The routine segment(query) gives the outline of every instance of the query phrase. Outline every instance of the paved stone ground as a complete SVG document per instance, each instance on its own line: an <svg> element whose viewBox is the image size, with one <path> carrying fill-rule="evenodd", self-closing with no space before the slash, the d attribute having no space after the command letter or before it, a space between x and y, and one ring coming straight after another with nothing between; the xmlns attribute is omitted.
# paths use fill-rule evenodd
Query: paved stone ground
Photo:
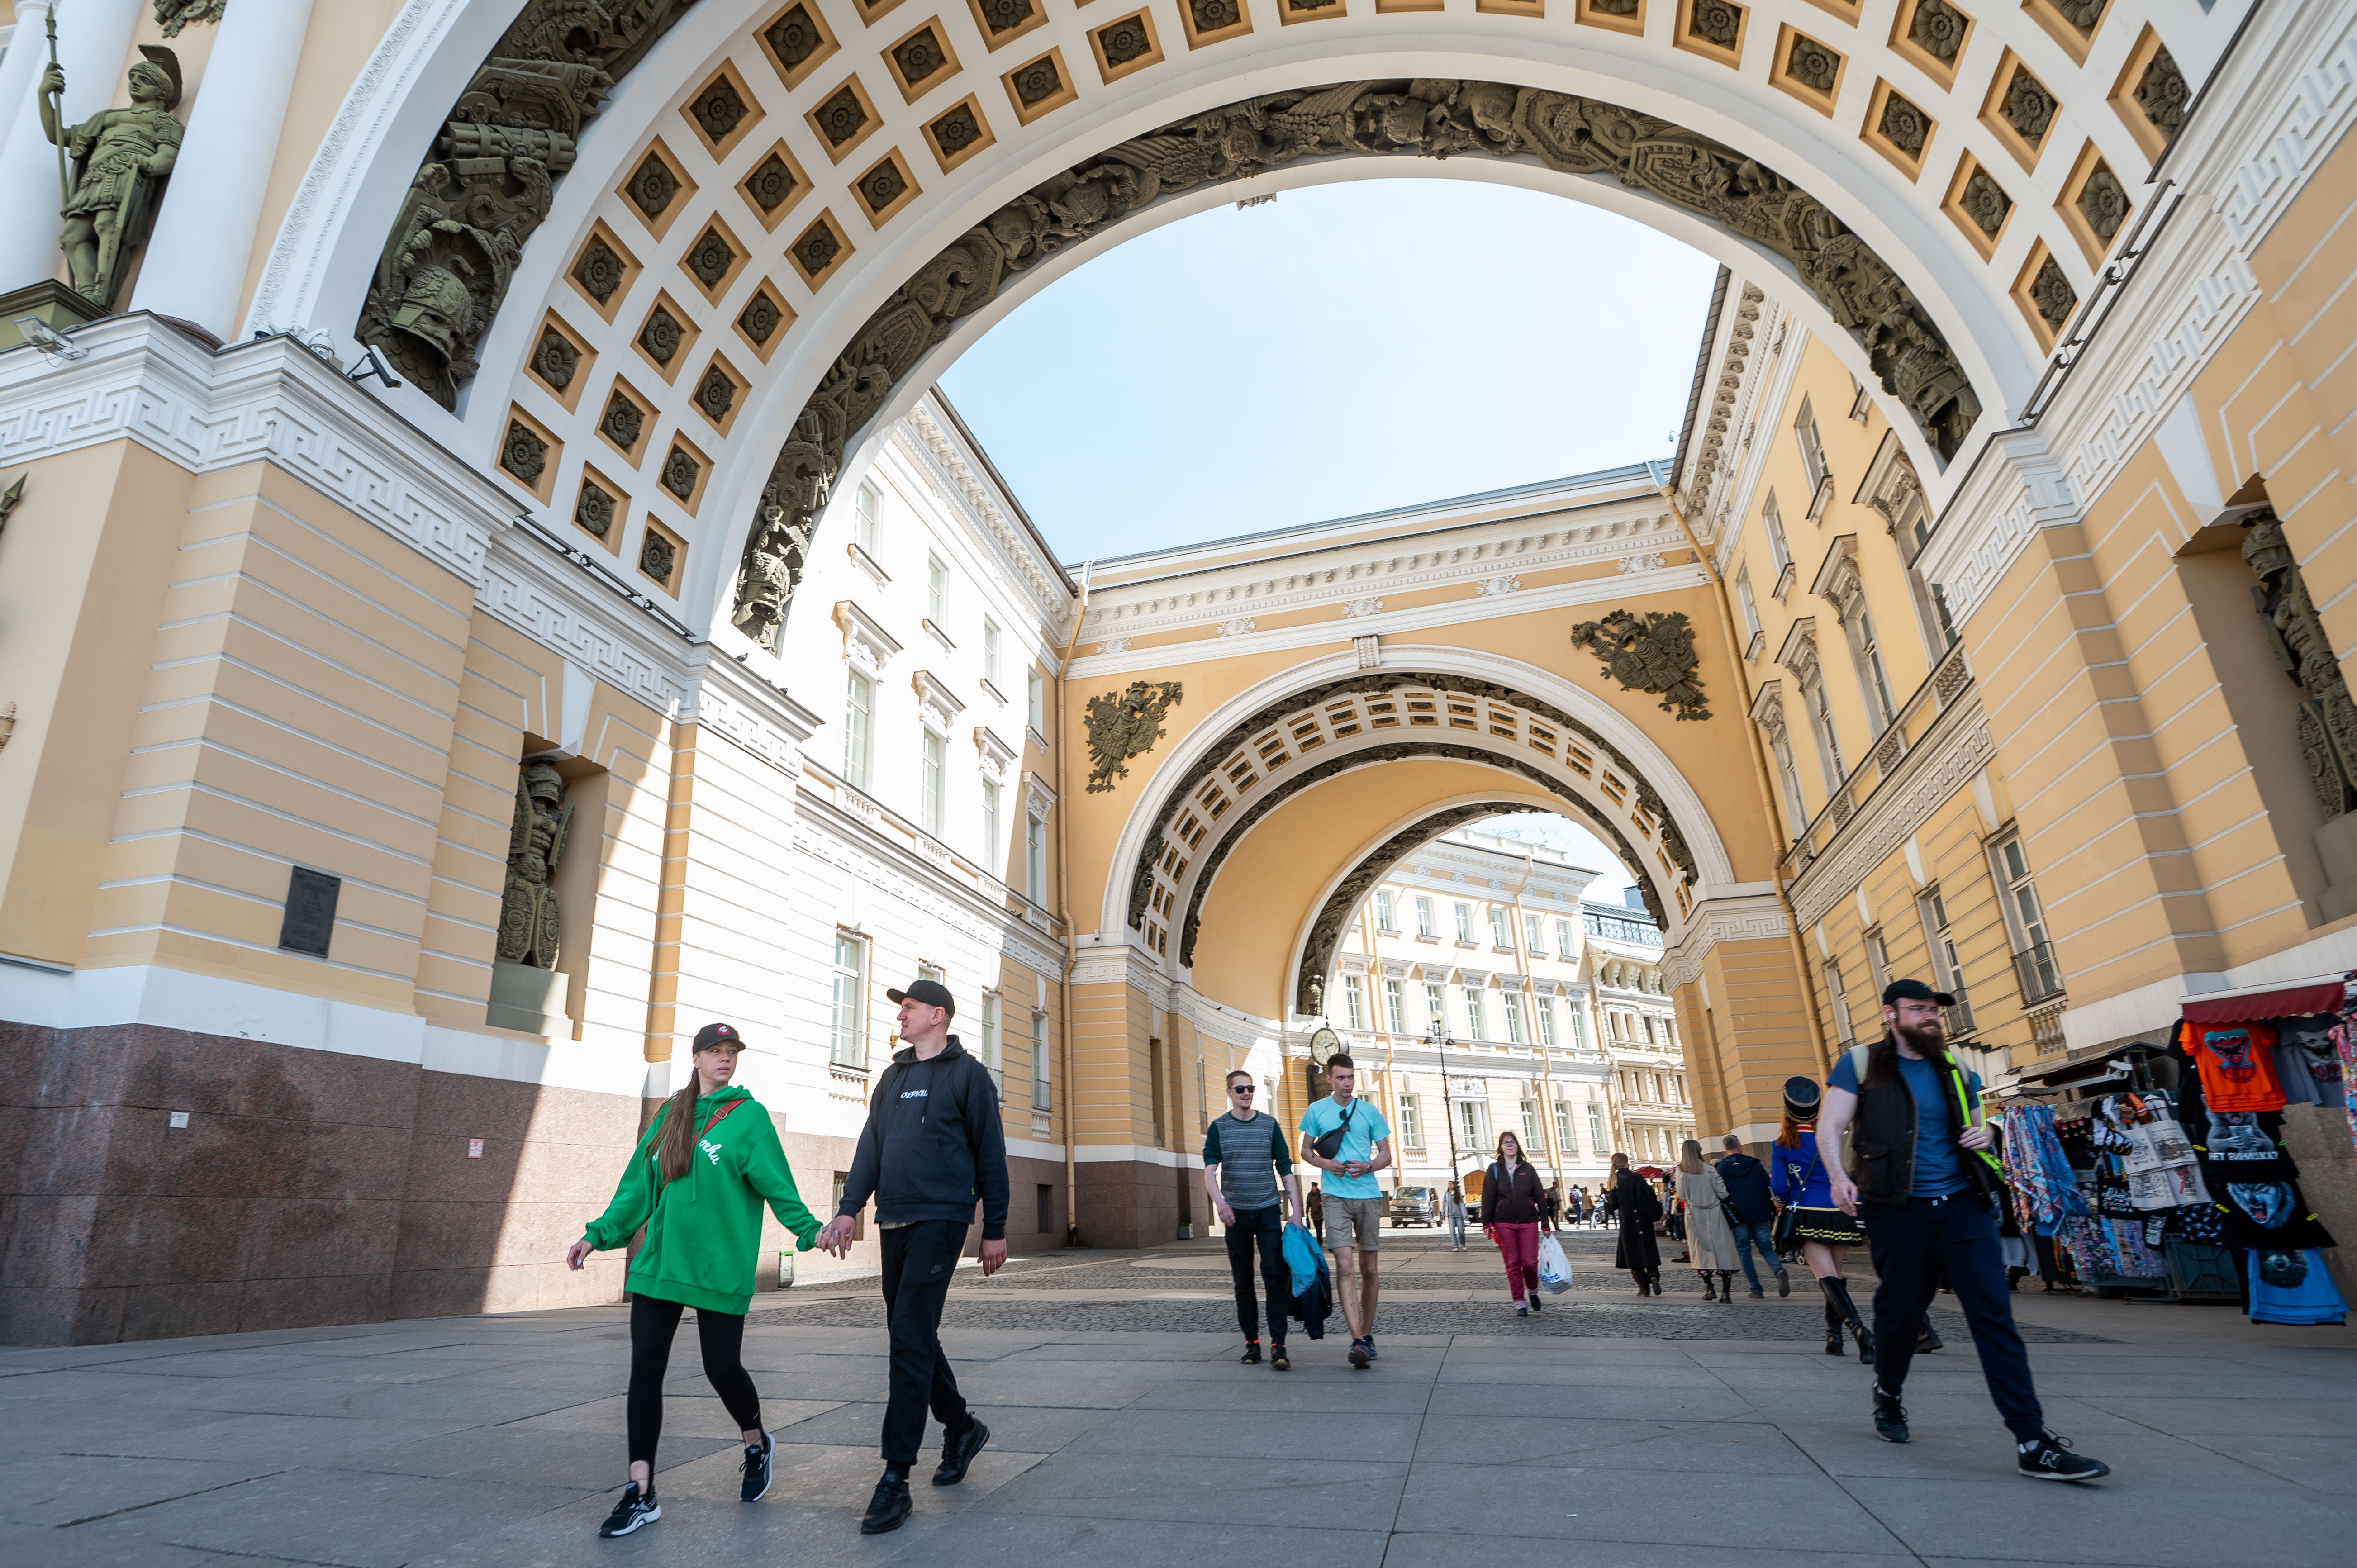
<svg viewBox="0 0 2357 1568"><path fill-rule="evenodd" d="M1586 1283L1531 1323L1512 1318L1487 1258L1415 1235L1387 1239L1382 1361L1365 1373L1343 1365L1344 1338L1297 1345L1293 1372L1239 1367L1219 1242L1022 1260L990 1283L966 1273L952 1304L949 1345L995 1438L962 1487L917 1487L918 1514L896 1535L863 1540L856 1524L875 1476L885 1364L864 1281L759 1298L746 1347L779 1443L776 1487L759 1506L737 1502L735 1436L696 1368L691 1330L675 1349L661 1473L663 1521L616 1543L593 1539L620 1477L626 1314L619 1307L0 1354L0 1557L12 1568L235 1568L282 1561L357 1568L502 1568L611 1560L644 1568L956 1563L960 1567L1453 1568L1548 1552L1584 1564L1659 1564L1717 1550L1753 1568L1950 1563L2298 1566L2349 1562L2357 1513L2357 1333L2251 1326L2232 1308L2023 1295L2018 1305L2051 1423L2116 1468L2097 1488L2019 1481L1964 1337L1918 1365L1907 1392L1918 1440L1904 1449L1877 1443L1867 1422L1867 1370L1821 1353L1813 1298L1704 1305L1692 1273L1670 1266L1659 1303L1609 1286L1608 1238L1571 1238Z"/></svg>

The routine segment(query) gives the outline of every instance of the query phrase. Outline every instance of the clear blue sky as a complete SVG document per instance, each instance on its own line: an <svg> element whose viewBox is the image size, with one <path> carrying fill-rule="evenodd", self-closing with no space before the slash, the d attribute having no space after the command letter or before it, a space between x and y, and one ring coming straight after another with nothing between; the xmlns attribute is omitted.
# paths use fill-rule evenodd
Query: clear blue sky
<svg viewBox="0 0 2357 1568"><path fill-rule="evenodd" d="M1441 499L1670 456L1684 413L1717 263L1642 225L1561 197L1460 179L1375 179L1284 192L1276 201L1240 211L1231 204L1141 235L1083 264L1009 315L947 372L941 384L1062 559L1075 562Z"/></svg>

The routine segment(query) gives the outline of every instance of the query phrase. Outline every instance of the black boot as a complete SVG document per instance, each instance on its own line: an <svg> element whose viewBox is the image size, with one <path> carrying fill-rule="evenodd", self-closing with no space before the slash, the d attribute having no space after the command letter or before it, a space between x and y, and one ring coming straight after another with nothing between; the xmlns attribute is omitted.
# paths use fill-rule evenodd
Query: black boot
<svg viewBox="0 0 2357 1568"><path fill-rule="evenodd" d="M1732 1287L1732 1271L1719 1271L1718 1275L1721 1304L1730 1304L1734 1298Z"/></svg>
<svg viewBox="0 0 2357 1568"><path fill-rule="evenodd" d="M1650 1289L1647 1273L1641 1269L1632 1269L1631 1272L1638 1293L1641 1297L1650 1294Z"/></svg>
<svg viewBox="0 0 2357 1568"><path fill-rule="evenodd" d="M1921 1324L1916 1348L1919 1353L1936 1351L1943 1348L1943 1342L1931 1324L1927 1314Z"/></svg>
<svg viewBox="0 0 2357 1568"><path fill-rule="evenodd" d="M1859 1362L1869 1364L1873 1361L1873 1338L1848 1294L1846 1280L1839 1276L1820 1278L1819 1283L1830 1304L1834 1306L1855 1337Z"/></svg>
<svg viewBox="0 0 2357 1568"><path fill-rule="evenodd" d="M1714 1302L1717 1299L1714 1286L1710 1272L1698 1270L1697 1273L1705 1286L1706 1301Z"/></svg>
<svg viewBox="0 0 2357 1568"><path fill-rule="evenodd" d="M1825 1334L1824 1351L1827 1356L1839 1357L1843 1354L1843 1323L1839 1313L1829 1299L1824 1304Z"/></svg>

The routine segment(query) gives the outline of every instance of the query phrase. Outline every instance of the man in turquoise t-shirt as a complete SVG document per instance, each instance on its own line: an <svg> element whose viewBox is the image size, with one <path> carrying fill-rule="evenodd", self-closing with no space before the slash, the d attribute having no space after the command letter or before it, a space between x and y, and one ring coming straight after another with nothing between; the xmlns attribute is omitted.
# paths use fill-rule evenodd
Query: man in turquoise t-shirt
<svg viewBox="0 0 2357 1568"><path fill-rule="evenodd" d="M1347 1054L1337 1054L1329 1059L1324 1069L1332 1086L1331 1096L1312 1103L1300 1123L1302 1161L1329 1174L1324 1186L1324 1240L1337 1257L1334 1279L1353 1338L1348 1356L1351 1366L1363 1370L1376 1356L1372 1331L1379 1293L1378 1261L1383 1203L1382 1189L1372 1174L1392 1165L1391 1130L1373 1104L1353 1098L1355 1065ZM1340 1146L1330 1158L1318 1152L1318 1139L1340 1129Z"/></svg>

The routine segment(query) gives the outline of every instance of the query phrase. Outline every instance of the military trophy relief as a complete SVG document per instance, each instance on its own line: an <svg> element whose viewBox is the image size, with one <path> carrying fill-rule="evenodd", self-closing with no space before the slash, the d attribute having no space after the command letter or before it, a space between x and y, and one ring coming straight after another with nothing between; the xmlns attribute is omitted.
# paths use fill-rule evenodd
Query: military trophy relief
<svg viewBox="0 0 2357 1568"><path fill-rule="evenodd" d="M227 6L227 0L154 0L155 18L166 38L176 38L188 27L200 24L218 24L223 19Z"/></svg>
<svg viewBox="0 0 2357 1568"><path fill-rule="evenodd" d="M147 241L181 147L183 125L172 113L182 98L182 71L175 50L160 46L140 45L143 59L128 71L129 107L104 110L76 125L65 125L60 107L67 80L56 61L54 14L48 31L51 60L39 81L38 108L44 136L59 148L61 204L59 242L66 258L69 285L91 318L113 312L134 253Z"/></svg>
<svg viewBox="0 0 2357 1568"><path fill-rule="evenodd" d="M569 1037L573 1028L565 1013L566 977L558 972L560 906L553 886L572 827L574 807L564 800L565 782L555 767L541 761L522 768L516 791L487 1020L493 1026Z"/></svg>

